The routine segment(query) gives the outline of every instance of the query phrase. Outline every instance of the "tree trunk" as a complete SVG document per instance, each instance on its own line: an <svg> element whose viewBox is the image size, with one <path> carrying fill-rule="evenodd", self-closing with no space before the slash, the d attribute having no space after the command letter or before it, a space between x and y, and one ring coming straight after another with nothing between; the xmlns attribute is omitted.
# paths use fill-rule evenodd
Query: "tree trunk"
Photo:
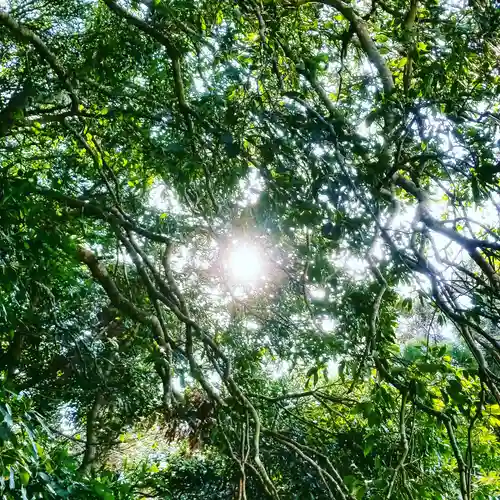
<svg viewBox="0 0 500 500"><path fill-rule="evenodd" d="M78 471L83 475L84 475L91 471L96 459L97 455L96 423L97 416L104 403L104 399L102 393L98 393L90 410L87 415L86 434L86 442L85 451L82 462Z"/></svg>

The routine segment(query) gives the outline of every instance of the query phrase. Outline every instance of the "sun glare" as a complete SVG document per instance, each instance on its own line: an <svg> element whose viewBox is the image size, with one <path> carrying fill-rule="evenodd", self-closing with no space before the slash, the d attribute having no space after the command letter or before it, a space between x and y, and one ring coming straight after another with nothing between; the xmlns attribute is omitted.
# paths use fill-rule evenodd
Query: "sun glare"
<svg viewBox="0 0 500 500"><path fill-rule="evenodd" d="M260 250L252 245L244 244L246 245L237 244L230 250L228 258L228 269L233 280L247 283L256 281L263 277L264 271L263 261Z"/></svg>

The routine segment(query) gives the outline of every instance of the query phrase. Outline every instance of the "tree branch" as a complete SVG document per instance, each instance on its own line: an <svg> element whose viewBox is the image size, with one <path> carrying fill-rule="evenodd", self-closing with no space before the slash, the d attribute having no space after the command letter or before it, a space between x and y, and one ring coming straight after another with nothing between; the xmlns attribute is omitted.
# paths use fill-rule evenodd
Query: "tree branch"
<svg viewBox="0 0 500 500"><path fill-rule="evenodd" d="M361 17L359 17L352 7L340 0L316 0L316 3L320 3L331 6L340 12L347 20L351 22L359 40L362 48L370 61L376 68L382 83L384 91L387 95L391 94L395 88L392 74L378 50L368 31L365 23ZM300 6L308 3L312 3L311 0L298 0L296 5Z"/></svg>
<svg viewBox="0 0 500 500"><path fill-rule="evenodd" d="M6 27L21 41L29 44L33 46L38 54L47 62L59 78L69 94L72 102L73 112L78 113L79 109L79 102L68 76L67 72L55 56L41 39L40 37L24 26L21 25L6 12L0 10L0 24Z"/></svg>
<svg viewBox="0 0 500 500"><path fill-rule="evenodd" d="M85 450L82 462L79 468L79 472L84 475L89 472L94 464L97 457L97 455L96 421L100 410L104 403L104 398L102 392L99 392L95 398L91 408L87 414L86 431L86 439Z"/></svg>
<svg viewBox="0 0 500 500"><path fill-rule="evenodd" d="M399 470L403 468L409 448L408 445L408 441L406 435L405 421L406 413L406 404L408 395L408 391L402 391L402 397L400 413L400 440L402 449L402 453L394 472L387 497L388 500L391 498L394 486Z"/></svg>

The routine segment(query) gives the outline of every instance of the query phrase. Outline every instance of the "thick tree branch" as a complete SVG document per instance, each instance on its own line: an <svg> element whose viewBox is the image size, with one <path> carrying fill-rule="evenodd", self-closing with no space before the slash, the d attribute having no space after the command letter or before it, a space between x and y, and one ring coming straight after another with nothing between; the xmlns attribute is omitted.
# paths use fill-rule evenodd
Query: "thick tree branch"
<svg viewBox="0 0 500 500"><path fill-rule="evenodd" d="M86 439L85 450L82 462L78 471L82 474L87 474L92 468L97 457L97 443L96 430L97 423L96 421L99 413L104 403L104 399L103 395L100 391L96 396L94 401L87 415L86 430Z"/></svg>
<svg viewBox="0 0 500 500"><path fill-rule="evenodd" d="M117 208L107 208L100 205L85 198L75 198L51 189L26 184L26 194L37 194L46 198L54 200L70 208L78 209L82 215L86 215L117 224L127 230L132 231L153 241L166 244L170 243L170 239L165 235L148 230L139 226L131 221L130 217L124 218ZM13 179L14 182L19 182L19 179Z"/></svg>
<svg viewBox="0 0 500 500"><path fill-rule="evenodd" d="M40 37L24 26L21 25L5 11L0 10L0 25L7 27L21 42L29 44L33 46L38 54L47 62L59 78L71 98L73 110L76 114L79 110L79 102L69 78L68 73L56 57L41 39Z"/></svg>
<svg viewBox="0 0 500 500"><path fill-rule="evenodd" d="M29 80L24 83L22 89L14 93L5 107L0 113L0 138L5 136L21 117L19 115L23 116L30 97L34 92L33 86Z"/></svg>
<svg viewBox="0 0 500 500"><path fill-rule="evenodd" d="M189 107L186 101L180 63L181 59L181 52L177 49L172 41L165 35L151 26L147 23L128 12L112 0L104 0L109 9L128 22L150 36L165 47L167 54L171 61L174 79L174 90L179 103L180 110L186 122L189 132L192 133L193 129L192 122L190 116Z"/></svg>
<svg viewBox="0 0 500 500"><path fill-rule="evenodd" d="M365 23L361 17L359 17L352 7L341 0L320 0L315 2L331 6L340 12L347 20L351 22L360 42L362 48L370 61L376 68L382 83L385 94L391 94L394 89L394 82L392 74L385 62L382 56L378 50L368 31ZM311 0L298 0L297 5L302 5L307 3L311 3Z"/></svg>
<svg viewBox="0 0 500 500"><path fill-rule="evenodd" d="M454 433L451 420L448 419L443 421L444 424L447 431L450 443L456 460L459 473L460 483L460 489L462 496L463 500L469 500L468 490L467 486L466 473L467 469Z"/></svg>
<svg viewBox="0 0 500 500"><path fill-rule="evenodd" d="M427 193L420 188L412 181L396 173L393 177L395 183L416 198L419 204L419 215L421 220L431 229L447 237L464 248L489 279L492 284L496 287L500 286L500 277L487 261L481 255L477 249L479 248L483 249L500 250L500 242L481 240L474 238L469 238L446 226L441 222L432 217L428 206L429 202Z"/></svg>

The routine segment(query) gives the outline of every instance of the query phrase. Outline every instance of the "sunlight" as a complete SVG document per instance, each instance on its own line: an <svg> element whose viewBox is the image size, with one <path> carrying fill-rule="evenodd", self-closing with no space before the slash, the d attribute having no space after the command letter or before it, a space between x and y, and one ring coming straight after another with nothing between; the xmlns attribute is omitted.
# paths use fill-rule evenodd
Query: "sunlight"
<svg viewBox="0 0 500 500"><path fill-rule="evenodd" d="M260 250L254 246L246 244L240 245L234 244L232 249L230 249L228 260L228 268L232 279L238 282L253 282L263 278L264 270L263 261Z"/></svg>

